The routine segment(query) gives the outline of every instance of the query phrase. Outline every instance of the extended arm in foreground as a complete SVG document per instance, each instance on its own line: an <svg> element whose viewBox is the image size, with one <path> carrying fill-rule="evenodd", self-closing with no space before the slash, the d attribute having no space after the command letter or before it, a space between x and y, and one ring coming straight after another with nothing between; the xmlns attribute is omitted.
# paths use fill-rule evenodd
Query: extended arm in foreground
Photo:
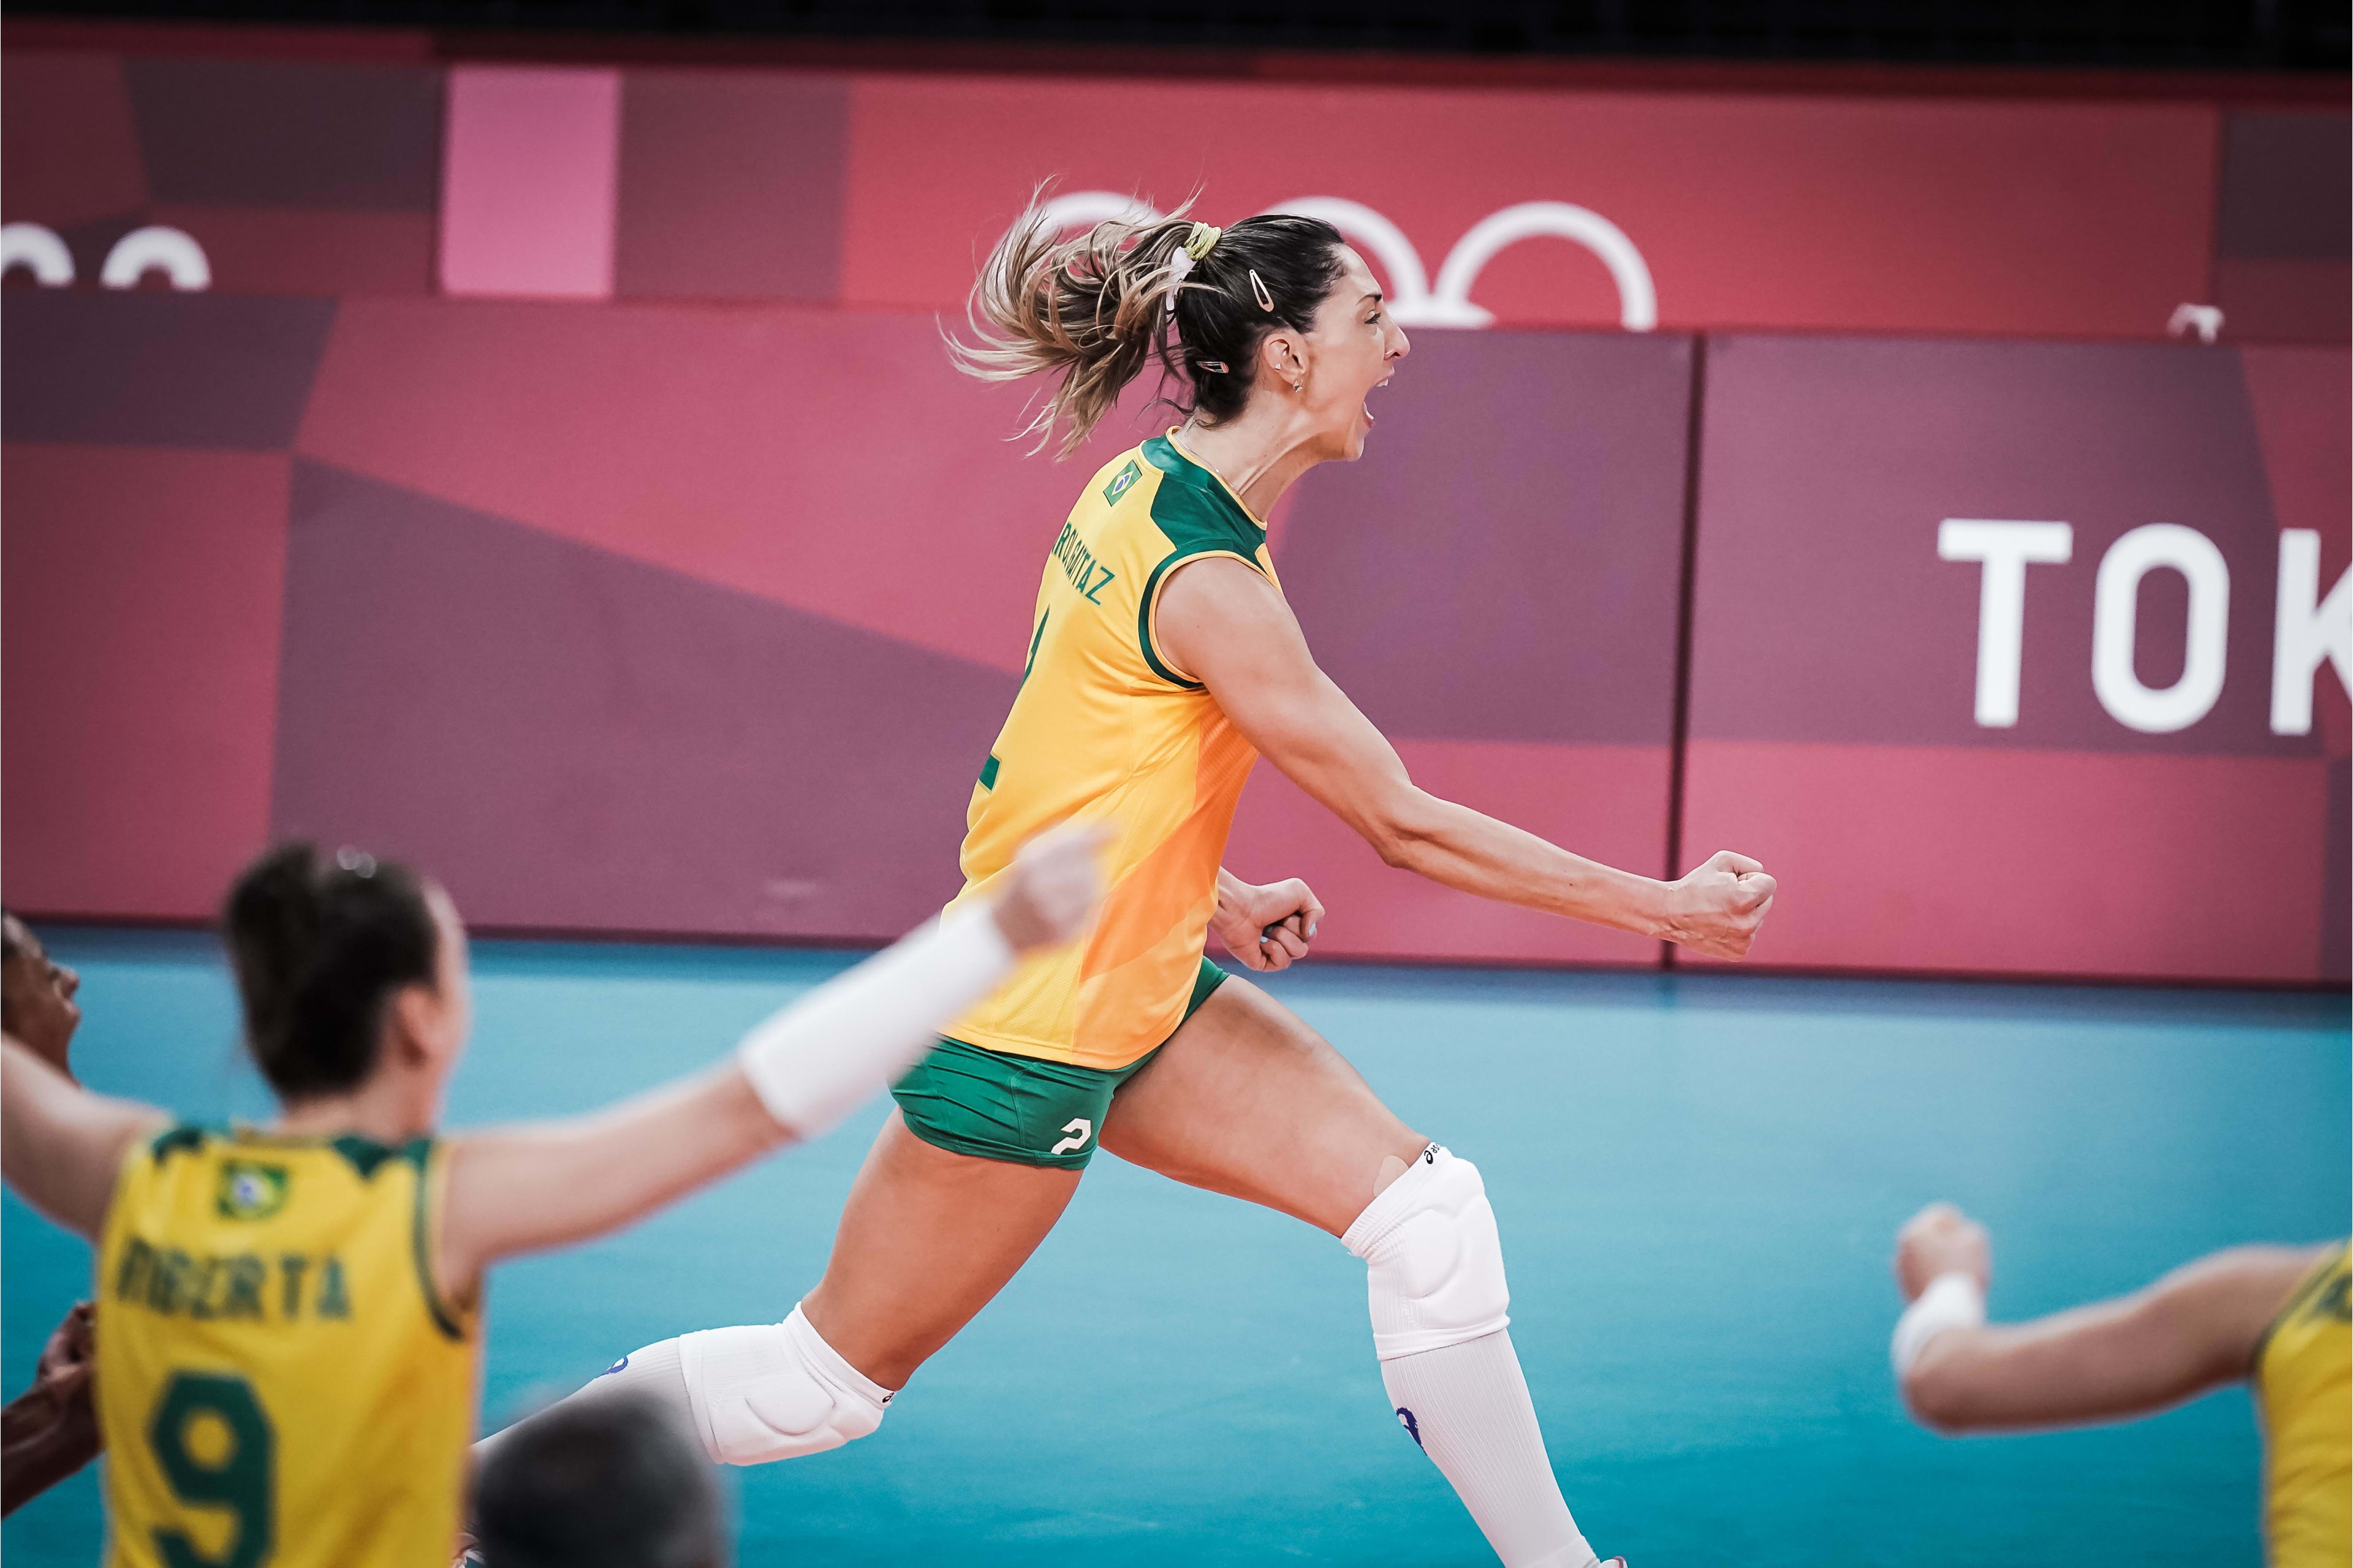
<svg viewBox="0 0 2353 1568"><path fill-rule="evenodd" d="M1895 1264L1898 1281L1913 1306L1897 1330L1894 1352L1905 1402L1923 1423L1946 1433L2094 1422L2148 1414L2248 1375L2267 1326L2321 1255L2311 1249L2261 1246L2227 1248L2179 1268L2139 1291L2016 1324L1983 1323L1982 1293L1989 1274L1989 1249L1984 1230L1951 1205L1937 1203L1922 1211L1902 1230Z"/></svg>
<svg viewBox="0 0 2353 1568"><path fill-rule="evenodd" d="M934 1042L939 1030L1004 980L1021 953L1067 942L1085 925L1100 895L1100 827L1073 824L1040 836L1016 860L1016 874L991 905L965 910L920 931L754 1026L732 1060L592 1115L562 1121L466 1134L454 1142L436 1274L463 1301L486 1265L504 1256L579 1241L637 1218L784 1142L821 1133L892 1081Z"/></svg>

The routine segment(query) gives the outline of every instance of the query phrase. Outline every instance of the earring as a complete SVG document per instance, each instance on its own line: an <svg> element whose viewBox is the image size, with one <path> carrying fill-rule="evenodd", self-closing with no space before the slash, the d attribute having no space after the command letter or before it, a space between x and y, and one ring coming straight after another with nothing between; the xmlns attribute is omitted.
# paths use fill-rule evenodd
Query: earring
<svg viewBox="0 0 2353 1568"><path fill-rule="evenodd" d="M1303 381L1294 381L1292 384L1295 394L1303 394Z"/></svg>

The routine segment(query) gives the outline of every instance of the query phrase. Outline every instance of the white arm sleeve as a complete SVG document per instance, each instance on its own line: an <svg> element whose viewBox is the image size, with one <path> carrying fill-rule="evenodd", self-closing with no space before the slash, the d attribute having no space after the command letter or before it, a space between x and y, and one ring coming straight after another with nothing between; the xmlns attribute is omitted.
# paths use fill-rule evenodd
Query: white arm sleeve
<svg viewBox="0 0 2353 1568"><path fill-rule="evenodd" d="M1964 1271L1956 1271L1938 1276L1903 1313L1891 1339L1891 1357L1898 1381L1905 1378L1930 1342L1948 1328L1982 1326L1986 1317L1984 1292L1974 1277Z"/></svg>
<svg viewBox="0 0 2353 1568"><path fill-rule="evenodd" d="M820 1134L898 1078L935 1042L939 1031L999 984L1015 966L1016 956L986 906L965 910L926 926L767 1018L744 1036L738 1058L757 1096L778 1123L807 1138Z"/></svg>

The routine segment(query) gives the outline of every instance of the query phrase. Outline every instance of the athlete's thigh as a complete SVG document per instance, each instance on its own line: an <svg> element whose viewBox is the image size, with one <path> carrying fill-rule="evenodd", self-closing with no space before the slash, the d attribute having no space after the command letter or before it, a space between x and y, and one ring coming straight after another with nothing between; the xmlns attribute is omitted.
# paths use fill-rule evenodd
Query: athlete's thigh
<svg viewBox="0 0 2353 1568"><path fill-rule="evenodd" d="M1014 1275L1058 1220L1075 1188L1081 1173L990 1160L938 1148L912 1133L894 1108L860 1172L841 1216L825 1276L802 1303L804 1312L829 1345L875 1383L895 1389L980 1310Z"/></svg>
<svg viewBox="0 0 2353 1568"><path fill-rule="evenodd" d="M1143 1070L1119 1089L1101 1131L1102 1148L1186 1184L1271 1206L1339 1236L1377 1194L1391 1156L1400 1171L1428 1142L1384 1106L1362 1078L1327 1041L1258 987L1235 974L1221 984Z"/></svg>

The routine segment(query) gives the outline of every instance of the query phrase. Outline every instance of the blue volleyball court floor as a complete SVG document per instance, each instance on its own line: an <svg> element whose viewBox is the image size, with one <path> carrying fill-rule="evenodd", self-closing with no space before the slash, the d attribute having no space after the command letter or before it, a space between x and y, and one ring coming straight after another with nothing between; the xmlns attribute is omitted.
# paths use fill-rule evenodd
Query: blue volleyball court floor
<svg viewBox="0 0 2353 1568"><path fill-rule="evenodd" d="M1953 1442L1914 1427L1892 1390L1884 1345L1899 1305L1886 1267L1895 1226L1929 1198L1957 1200L1994 1231L1994 1314L2018 1318L2132 1288L2202 1252L2244 1240L2320 1241L2351 1225L2348 1001L2338 995L1307 965L1268 985L1336 1043L1409 1121L1480 1163L1504 1230L1516 1340L1567 1498L1595 1545L1645 1568L1778 1564L2258 1563L2259 1445L2252 1403L2235 1389L2131 1426ZM743 1564L1481 1564L1493 1561L1442 1480L1391 1418L1369 1348L1361 1264L1299 1222L1176 1185L1103 1156L1029 1268L910 1387L878 1436L838 1452L733 1476ZM822 1268L838 1207L884 1109L880 1103L821 1142L786 1152L614 1238L500 1268L491 1287L483 1416L493 1426L645 1342L702 1326L780 1318ZM848 953L488 941L476 946L479 1026L451 1093L450 1126L585 1110L710 1061L761 1014L851 961ZM51 929L50 945L85 975L77 1066L90 1084L206 1118L265 1115L268 1102L236 1049L234 1000L213 944L196 934ZM18 1392L54 1320L88 1288L88 1249L9 1197L0 1216L0 1377ZM94 1471L20 1510L0 1533L9 1568L95 1563L101 1536Z"/></svg>

